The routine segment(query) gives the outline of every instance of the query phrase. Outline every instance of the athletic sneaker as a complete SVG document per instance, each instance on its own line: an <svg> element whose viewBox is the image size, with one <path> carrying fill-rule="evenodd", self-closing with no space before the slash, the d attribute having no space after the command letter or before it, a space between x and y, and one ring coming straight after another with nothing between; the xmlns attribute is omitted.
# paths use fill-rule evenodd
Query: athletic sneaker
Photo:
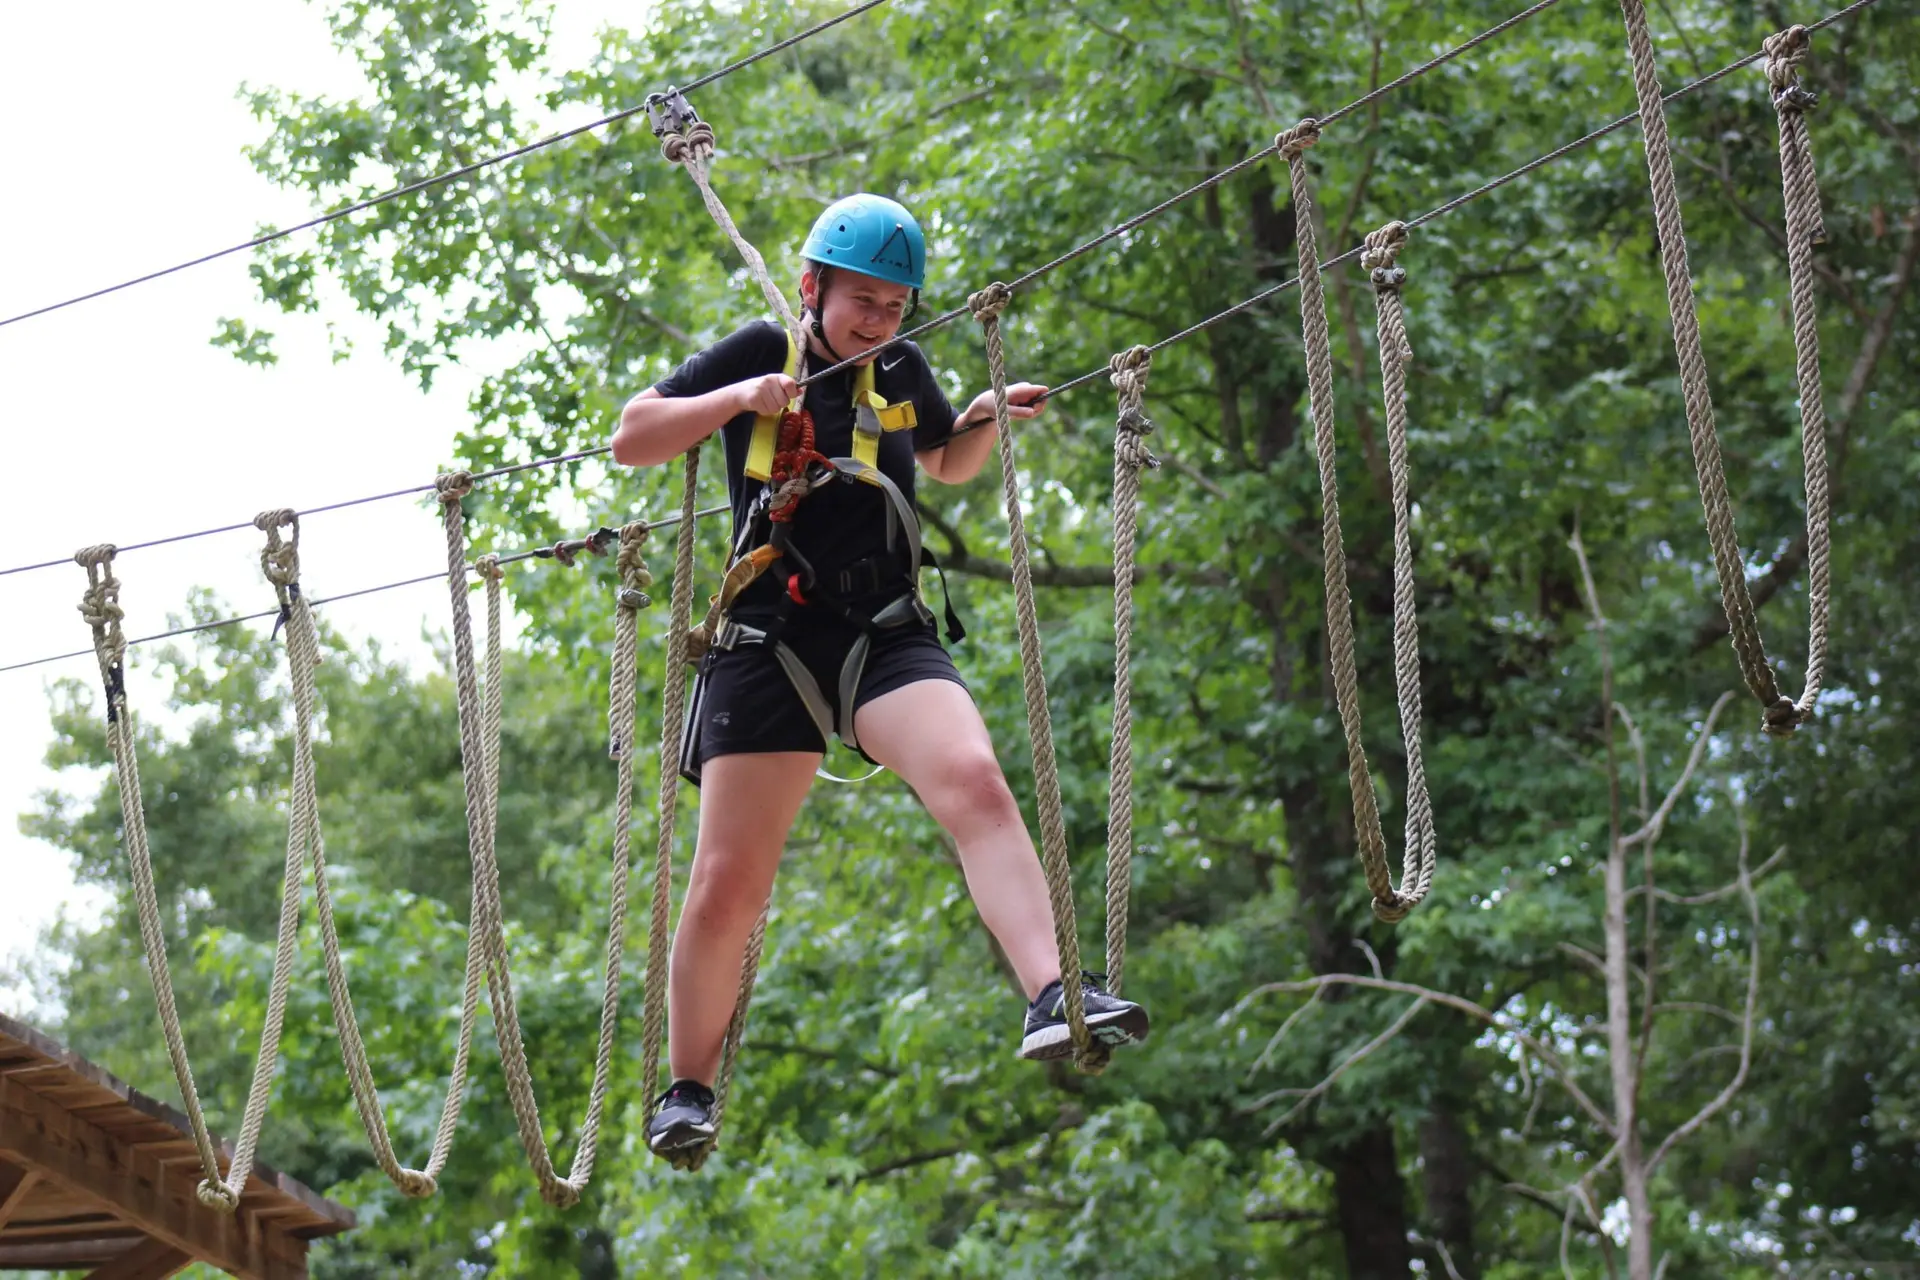
<svg viewBox="0 0 1920 1280"><path fill-rule="evenodd" d="M1089 1030L1094 1040L1114 1047L1146 1041L1149 1033L1149 1016L1142 1006L1110 994L1104 988L1105 974L1082 972L1083 1009ZM1072 1056L1073 1050L1062 985L1057 980L1048 984L1028 1007L1019 1057L1030 1060L1049 1060Z"/></svg>
<svg viewBox="0 0 1920 1280"><path fill-rule="evenodd" d="M716 1131L710 1114L715 1098L713 1091L696 1081L678 1079L662 1094L656 1113L647 1125L646 1138L649 1147L655 1154L670 1158L698 1147L712 1140Z"/></svg>

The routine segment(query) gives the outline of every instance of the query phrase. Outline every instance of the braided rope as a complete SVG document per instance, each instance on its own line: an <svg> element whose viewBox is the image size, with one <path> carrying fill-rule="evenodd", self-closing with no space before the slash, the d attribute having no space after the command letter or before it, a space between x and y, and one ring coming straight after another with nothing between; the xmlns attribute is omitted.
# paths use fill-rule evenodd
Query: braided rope
<svg viewBox="0 0 1920 1280"><path fill-rule="evenodd" d="M1323 561L1328 655L1346 747L1358 853L1373 901L1374 915L1388 924L1402 920L1426 888L1422 883L1404 884L1400 893L1393 889L1378 808L1362 738L1354 628L1338 502L1332 359L1316 239L1313 229L1311 183L1303 153L1319 140L1318 124L1310 117L1276 137L1277 150L1287 160L1296 219L1303 339L1308 373L1309 401L1323 502ZM1403 686L1402 715L1408 715ZM1409 735L1410 752L1417 739ZM1411 710L1417 724L1417 703Z"/></svg>
<svg viewBox="0 0 1920 1280"><path fill-rule="evenodd" d="M1748 586L1724 469L1692 287L1682 215L1673 172L1670 143L1656 59L1643 0L1619 0L1628 40L1639 115L1646 144L1651 194L1673 328L1676 353L1706 525L1732 642L1745 683L1763 707L1763 729L1776 736L1790 734L1801 718L1800 706L1781 693L1765 652Z"/></svg>
<svg viewBox="0 0 1920 1280"><path fill-rule="evenodd" d="M1133 843L1133 758L1130 663L1133 625L1133 589L1141 471L1160 464L1145 448L1144 439L1154 426L1141 409L1152 358L1146 346L1135 346L1110 358L1110 378L1117 391L1118 404L1114 450L1114 694L1110 764L1106 920L1107 989L1118 996L1124 979Z"/></svg>
<svg viewBox="0 0 1920 1280"><path fill-rule="evenodd" d="M298 807L290 814L288 848L274 966L263 1027L240 1138L225 1179L196 1086L175 999L154 877L134 736L125 693L123 609L119 602L120 583L113 573L114 546L98 545L81 549L74 558L87 572L88 584L79 609L92 632L106 698L108 743L114 760L128 860L142 945L166 1044L203 1173L195 1194L202 1205L223 1213L234 1213L249 1175L272 1084L298 927L300 885L297 837L301 826Z"/></svg>
<svg viewBox="0 0 1920 1280"><path fill-rule="evenodd" d="M1809 638L1805 688L1794 706L1796 724L1810 719L1823 682L1830 623L1830 500L1813 255L1814 246L1826 240L1821 201L1806 114L1818 100L1799 83L1798 70L1811 48L1807 29L1796 25L1764 40L1765 68L1778 118L1803 457L1809 576Z"/></svg>
<svg viewBox="0 0 1920 1280"><path fill-rule="evenodd" d="M1407 335L1402 298L1406 274L1396 261L1409 236L1405 224L1394 220L1366 237L1361 264L1370 274L1376 297L1377 337L1387 429L1391 496L1394 527L1394 645L1397 700L1407 759L1407 806L1400 899L1407 910L1423 899L1430 889L1436 861L1437 835L1424 765L1417 611L1411 541L1406 372L1413 355Z"/></svg>
<svg viewBox="0 0 1920 1280"><path fill-rule="evenodd" d="M304 846L314 875L317 915L331 1009L351 1094L378 1168L408 1197L432 1196L448 1159L464 1102L484 955L481 936L473 922L469 926L462 1009L456 1051L436 1133L424 1168L403 1167L396 1155L356 1014L339 942L319 814L312 728L317 704L315 672L319 659L317 631L308 602L296 583L297 561L291 567L283 549L276 547L273 523L293 523L291 511L262 514L270 543L262 555L263 568L280 592L281 607L287 622L288 665L295 709L294 812L303 817L310 839Z"/></svg>
<svg viewBox="0 0 1920 1280"><path fill-rule="evenodd" d="M984 332L999 439L1004 503L1008 517L1024 691L1035 776L1043 868L1047 879L1060 962L1063 999L1077 1067L1084 1072L1097 1073L1107 1064L1108 1048L1093 1041L1086 1025L1071 871L1031 573L1031 558L1023 517L1014 438L1007 400L1004 348L1000 319L1012 296L1006 284L996 282L969 297L968 305Z"/></svg>
<svg viewBox="0 0 1920 1280"><path fill-rule="evenodd" d="M484 711L478 693L466 583L465 536L460 502L472 489L471 475L456 471L435 482L442 505L455 642L455 677L476 911L473 927L482 930L488 988L508 1094L520 1138L544 1200L560 1208L577 1204L592 1174L611 1068L626 906L627 860L622 856L627 822L617 822L610 878L607 960L593 1082L571 1169L564 1179L556 1173L542 1128L513 988L506 945L496 847L499 778L499 695L491 696ZM623 634L629 643L627 705L631 707L632 632L629 608L623 605L616 615L616 654L612 697L618 717L621 664L618 657ZM489 615L488 664L493 683L498 683L501 666L497 607ZM619 813L631 784L630 763L621 759ZM631 741L631 713L625 740Z"/></svg>

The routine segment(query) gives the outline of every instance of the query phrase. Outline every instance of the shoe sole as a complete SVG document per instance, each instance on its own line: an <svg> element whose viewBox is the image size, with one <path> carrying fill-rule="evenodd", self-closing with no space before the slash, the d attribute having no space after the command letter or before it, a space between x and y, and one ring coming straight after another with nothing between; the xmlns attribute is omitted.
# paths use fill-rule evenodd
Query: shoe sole
<svg viewBox="0 0 1920 1280"><path fill-rule="evenodd" d="M698 1147L712 1140L716 1131L712 1125L699 1125L683 1124L671 1127L656 1135L648 1135L648 1147L657 1155L667 1156Z"/></svg>
<svg viewBox="0 0 1920 1280"><path fill-rule="evenodd" d="M1088 1020L1089 1034L1095 1040L1112 1048L1141 1043L1148 1038L1150 1027L1148 1016L1143 1008L1135 1008ZM1069 1027L1063 1023L1042 1028L1024 1037L1018 1057L1030 1061L1047 1061L1070 1057L1074 1051Z"/></svg>

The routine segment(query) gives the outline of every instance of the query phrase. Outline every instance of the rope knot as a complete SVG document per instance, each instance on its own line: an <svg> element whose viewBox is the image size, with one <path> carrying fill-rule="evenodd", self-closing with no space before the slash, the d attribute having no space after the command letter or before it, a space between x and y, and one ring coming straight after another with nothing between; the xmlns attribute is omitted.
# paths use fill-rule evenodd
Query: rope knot
<svg viewBox="0 0 1920 1280"><path fill-rule="evenodd" d="M1298 157L1317 143L1320 137L1320 128L1318 120L1307 116L1294 126L1276 135L1275 146L1281 156L1290 161Z"/></svg>
<svg viewBox="0 0 1920 1280"><path fill-rule="evenodd" d="M435 487L439 501L444 504L458 503L472 492L473 480L471 472L460 470L436 476Z"/></svg>
<svg viewBox="0 0 1920 1280"><path fill-rule="evenodd" d="M1375 897L1372 901L1372 911L1376 918L1385 924L1397 924L1405 920L1410 913L1414 903L1396 893L1386 898Z"/></svg>
<svg viewBox="0 0 1920 1280"><path fill-rule="evenodd" d="M1144 345L1135 345L1125 351L1113 354L1110 359L1110 381L1124 398L1143 394L1152 359L1152 351Z"/></svg>
<svg viewBox="0 0 1920 1280"><path fill-rule="evenodd" d="M232 1214L236 1211L239 1197L236 1190L222 1183L209 1179L203 1179L196 1188L196 1197L201 1205L220 1213Z"/></svg>
<svg viewBox="0 0 1920 1280"><path fill-rule="evenodd" d="M474 562L475 571L485 580L496 583L505 580L498 553L490 553L477 558Z"/></svg>
<svg viewBox="0 0 1920 1280"><path fill-rule="evenodd" d="M396 1184L404 1196L416 1199L431 1198L437 1192L437 1182L431 1175L419 1170L402 1168Z"/></svg>
<svg viewBox="0 0 1920 1280"><path fill-rule="evenodd" d="M1765 59L1763 70L1774 92L1777 106L1783 94L1800 89L1798 81L1799 70L1811 48L1811 35L1804 26L1796 25L1764 38L1762 48Z"/></svg>
<svg viewBox="0 0 1920 1280"><path fill-rule="evenodd" d="M79 609L85 622L93 629L108 632L107 642L110 648L110 659L117 662L124 646L119 642L119 627L124 618L124 611L117 601L119 582L109 576L105 581L89 586L83 595Z"/></svg>
<svg viewBox="0 0 1920 1280"><path fill-rule="evenodd" d="M643 560L643 551L651 531L651 525L643 519L624 525L619 531L619 548L616 560L616 568L622 582L615 597L621 606L634 609L648 607L652 602L645 589L652 585L653 577Z"/></svg>
<svg viewBox="0 0 1920 1280"><path fill-rule="evenodd" d="M1370 273L1372 283L1378 288L1396 289L1405 283L1406 272L1396 264L1398 255L1408 242L1409 231L1405 223L1395 220L1368 234L1364 239L1361 266Z"/></svg>
<svg viewBox="0 0 1920 1280"><path fill-rule="evenodd" d="M1797 704L1792 698L1782 695L1765 709L1763 716L1763 730L1772 737L1789 737L1804 719Z"/></svg>
<svg viewBox="0 0 1920 1280"><path fill-rule="evenodd" d="M124 611L118 600L121 582L113 575L112 564L117 549L111 544L98 544L80 549L73 558L87 570L89 582L78 608L87 625L95 632L97 649L107 666L117 666L123 659L126 646L121 629Z"/></svg>
<svg viewBox="0 0 1920 1280"><path fill-rule="evenodd" d="M1002 282L996 281L969 296L968 305L974 318L983 324L998 320L1012 299L1012 292L1009 286Z"/></svg>
<svg viewBox="0 0 1920 1280"><path fill-rule="evenodd" d="M297 512L283 508L261 512L252 523L266 534L267 542L260 555L263 576L278 588L290 588L299 581L298 543L299 531ZM283 540L280 533L282 526L290 529L289 536Z"/></svg>

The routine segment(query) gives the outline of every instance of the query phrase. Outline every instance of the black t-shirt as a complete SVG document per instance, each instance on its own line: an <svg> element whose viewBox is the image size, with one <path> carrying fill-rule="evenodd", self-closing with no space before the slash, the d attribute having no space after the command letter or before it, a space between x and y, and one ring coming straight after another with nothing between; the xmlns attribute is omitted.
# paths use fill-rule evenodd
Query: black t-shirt
<svg viewBox="0 0 1920 1280"><path fill-rule="evenodd" d="M914 429L883 433L878 447L878 467L913 504L917 452L941 447L951 437L956 414L938 385L923 352L910 340L883 351L873 365L876 392L891 405L912 400L918 422ZM885 552L888 496L875 485L838 480L814 490L800 504L792 529L794 546L823 574ZM788 339L780 325L756 321L688 359L654 387L664 397L695 397L757 376L785 371ZM853 421L851 368L805 387L803 405L814 417L816 449L829 457L852 456ZM748 412L731 419L722 428L735 542L764 483L743 476L756 416ZM815 352L807 355L810 369L827 368L827 362Z"/></svg>

